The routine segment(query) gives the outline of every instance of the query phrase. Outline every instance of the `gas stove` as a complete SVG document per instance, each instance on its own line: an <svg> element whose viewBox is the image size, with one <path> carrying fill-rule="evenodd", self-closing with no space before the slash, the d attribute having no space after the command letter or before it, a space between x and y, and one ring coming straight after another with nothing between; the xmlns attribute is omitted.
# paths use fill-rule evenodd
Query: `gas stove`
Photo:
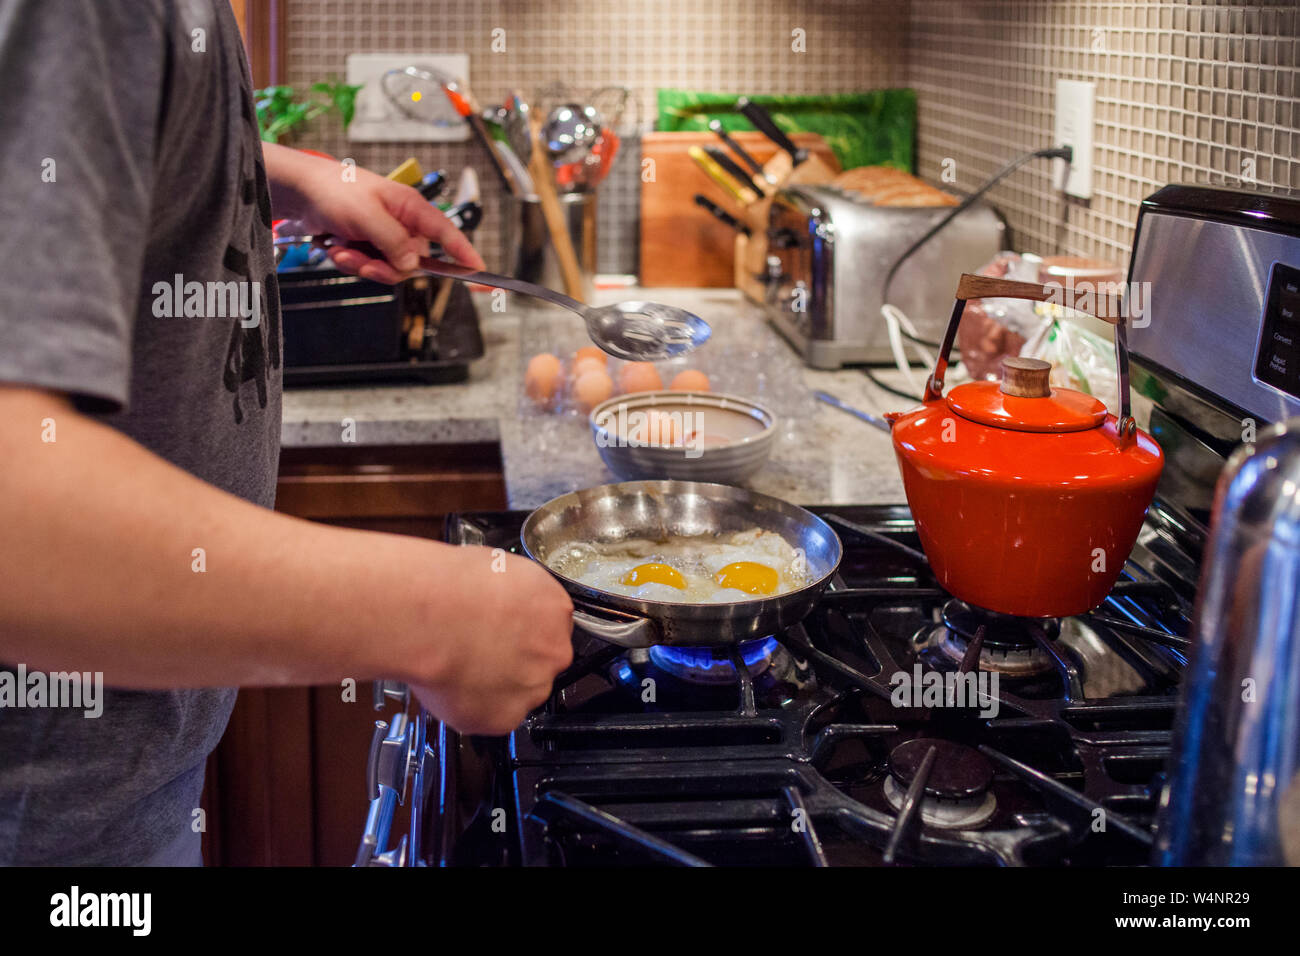
<svg viewBox="0 0 1300 956"><path fill-rule="evenodd" d="M916 865L1273 864L1300 860L1300 767L1295 740L1296 534L1295 425L1258 434L1259 428L1300 415L1300 365L1293 354L1300 273L1300 200L1294 195L1170 185L1143 202L1127 284L1131 323L1117 330L1117 351L1131 355L1132 388L1165 455L1165 469L1136 544L1113 591L1087 614L1059 620L1009 618L962 603L940 588L923 555L910 512L904 506L812 508L839 532L845 555L828 588L800 624L733 648L623 650L575 633L575 658L547 701L507 738L465 738L406 707L378 725L370 765L371 805L358 864L427 865L807 864ZM522 512L456 514L447 521L448 541L518 551ZM1217 498L1219 537L1207 552L1207 527ZM410 703L402 688L382 686L380 697Z"/></svg>
<svg viewBox="0 0 1300 956"><path fill-rule="evenodd" d="M395 770L406 753L413 768L410 829L386 862L422 865L1044 865L1141 864L1148 860L1184 657L1204 528L1195 518L1157 500L1119 585L1088 615L1056 621L1006 618L958 602L935 585L906 507L887 506L812 508L835 526L845 546L845 558L824 596L801 624L733 649L655 647L630 651L575 634L575 662L556 680L552 697L507 738L465 737L421 714L386 728ZM518 551L523 512L453 514L447 522L448 541ZM388 839L387 826L372 828L361 854L375 856ZM401 771L391 781L394 800L406 788Z"/></svg>

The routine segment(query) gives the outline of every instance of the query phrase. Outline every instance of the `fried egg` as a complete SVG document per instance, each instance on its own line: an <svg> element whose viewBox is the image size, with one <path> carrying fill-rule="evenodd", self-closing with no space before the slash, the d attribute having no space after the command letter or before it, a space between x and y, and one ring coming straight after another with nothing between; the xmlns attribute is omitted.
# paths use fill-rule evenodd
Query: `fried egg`
<svg viewBox="0 0 1300 956"><path fill-rule="evenodd" d="M735 603L788 593L812 582L802 555L777 533L755 529L726 535L676 538L661 542L637 539L598 545L575 543L550 559L547 564L560 574L598 589L641 600L675 603Z"/></svg>

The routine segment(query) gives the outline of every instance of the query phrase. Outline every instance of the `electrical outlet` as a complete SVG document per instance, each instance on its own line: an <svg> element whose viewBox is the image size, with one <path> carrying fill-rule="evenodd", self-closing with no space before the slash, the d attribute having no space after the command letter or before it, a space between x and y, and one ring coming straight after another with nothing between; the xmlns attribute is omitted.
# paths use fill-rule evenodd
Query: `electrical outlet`
<svg viewBox="0 0 1300 956"><path fill-rule="evenodd" d="M1063 160L1056 160L1056 186L1068 195L1083 199L1090 199L1092 195L1092 180L1095 83L1064 80L1056 80L1054 146L1070 146L1073 151L1072 161L1068 164Z"/></svg>
<svg viewBox="0 0 1300 956"><path fill-rule="evenodd" d="M433 142L464 141L470 138L469 127L440 92L428 106L429 119L411 118L384 94L383 77L386 72L411 66L442 71L468 85L469 59L467 54L415 53L353 53L346 57L346 82L360 85L353 122L348 129L348 140L359 142Z"/></svg>

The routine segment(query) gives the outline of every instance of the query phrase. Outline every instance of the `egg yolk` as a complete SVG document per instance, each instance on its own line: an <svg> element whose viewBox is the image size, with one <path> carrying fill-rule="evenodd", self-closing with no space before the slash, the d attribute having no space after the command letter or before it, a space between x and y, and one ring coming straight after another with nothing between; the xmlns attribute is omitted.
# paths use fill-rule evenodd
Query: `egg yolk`
<svg viewBox="0 0 1300 956"><path fill-rule="evenodd" d="M627 586L635 587L649 583L655 583L685 590L687 584L682 574L674 568L662 563L653 562L640 565L629 570L624 576L621 583Z"/></svg>
<svg viewBox="0 0 1300 956"><path fill-rule="evenodd" d="M720 587L737 589L750 594L772 594L777 588L779 579L777 571L760 563L742 561L726 565L713 576Z"/></svg>

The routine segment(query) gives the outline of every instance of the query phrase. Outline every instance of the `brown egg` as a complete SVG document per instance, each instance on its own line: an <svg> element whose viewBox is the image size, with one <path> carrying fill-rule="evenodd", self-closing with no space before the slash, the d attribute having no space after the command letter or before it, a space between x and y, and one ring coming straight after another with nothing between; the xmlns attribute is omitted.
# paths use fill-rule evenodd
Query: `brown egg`
<svg viewBox="0 0 1300 956"><path fill-rule="evenodd" d="M710 390L710 382L706 374L700 371L688 369L677 374L672 381L670 386L670 390L693 391L701 391L706 392Z"/></svg>
<svg viewBox="0 0 1300 956"><path fill-rule="evenodd" d="M550 353L541 353L530 359L526 368L524 380L526 394L537 406L546 406L552 401L562 382L563 370L560 360Z"/></svg>
<svg viewBox="0 0 1300 956"><path fill-rule="evenodd" d="M574 382L587 371L596 370L607 373L607 364L604 356L595 356L587 355L580 357L576 355L570 367L570 380Z"/></svg>
<svg viewBox="0 0 1300 956"><path fill-rule="evenodd" d="M607 353L598 347L593 345L589 345L577 349L572 358L574 365L585 359L591 358L598 359L604 365L608 357Z"/></svg>
<svg viewBox="0 0 1300 956"><path fill-rule="evenodd" d="M619 385L623 392L627 393L662 390L663 386L662 380L659 374L652 364L648 362L628 362L623 365L619 373Z"/></svg>
<svg viewBox="0 0 1300 956"><path fill-rule="evenodd" d="M581 411L586 413L613 394L613 380L603 369L590 368L575 379L572 388L573 401Z"/></svg>
<svg viewBox="0 0 1300 956"><path fill-rule="evenodd" d="M647 416L646 429L648 442L653 445L665 446L679 444L680 436L677 419L667 413L655 410L650 410Z"/></svg>
<svg viewBox="0 0 1300 956"><path fill-rule="evenodd" d="M652 409L634 417L630 423L627 437L633 443L663 446L680 444L680 435L677 419L668 413Z"/></svg>

